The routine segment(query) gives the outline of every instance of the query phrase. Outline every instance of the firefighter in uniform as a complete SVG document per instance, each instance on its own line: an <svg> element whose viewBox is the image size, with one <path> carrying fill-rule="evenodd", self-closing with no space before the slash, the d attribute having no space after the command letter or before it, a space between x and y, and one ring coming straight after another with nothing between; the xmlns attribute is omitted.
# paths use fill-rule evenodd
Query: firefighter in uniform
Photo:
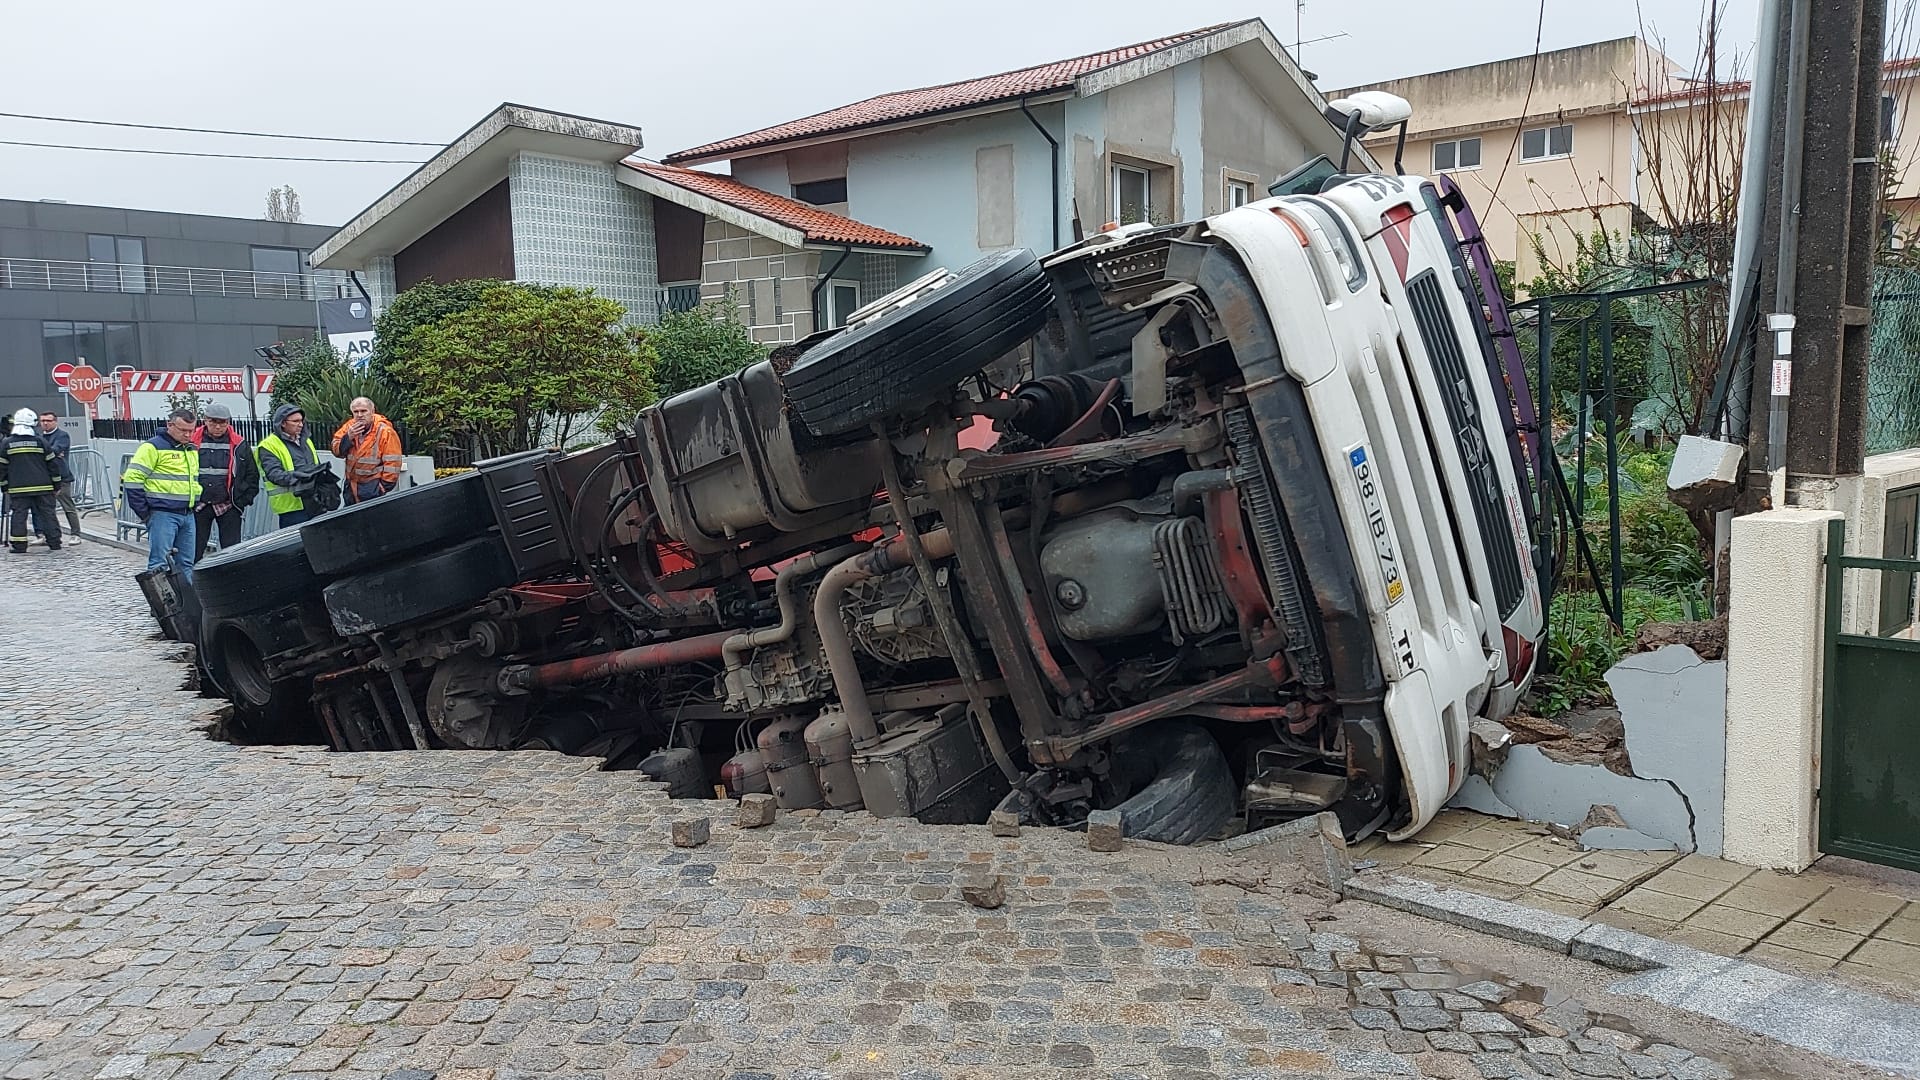
<svg viewBox="0 0 1920 1080"><path fill-rule="evenodd" d="M7 540L15 553L27 552L29 540L28 523L30 513L34 527L44 536L50 551L62 548L62 536L55 512L55 493L63 484L63 474L54 452L35 432L36 414L30 409L19 409L11 419L10 435L4 440L4 454L0 454L0 487L6 491L11 509Z"/></svg>

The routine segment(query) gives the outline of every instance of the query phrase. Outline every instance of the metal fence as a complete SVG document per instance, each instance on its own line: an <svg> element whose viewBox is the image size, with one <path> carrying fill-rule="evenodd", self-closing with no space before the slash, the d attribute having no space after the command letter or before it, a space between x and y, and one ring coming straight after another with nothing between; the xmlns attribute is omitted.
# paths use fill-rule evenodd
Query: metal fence
<svg viewBox="0 0 1920 1080"><path fill-rule="evenodd" d="M161 419L95 419L91 425L91 432L94 439L127 439L140 440L150 438L165 425ZM257 444L261 438L272 432L270 420L263 416L259 419L235 419L231 422L244 438ZM322 449L326 448L333 434L332 430L322 431L310 424L306 434ZM411 445L407 427L402 421L389 418L405 448Z"/></svg>
<svg viewBox="0 0 1920 1080"><path fill-rule="evenodd" d="M1867 453L1878 454L1920 446L1920 269L1901 267L1878 267L1871 310L1868 392Z"/></svg>
<svg viewBox="0 0 1920 1080"><path fill-rule="evenodd" d="M293 300L339 299L359 295L346 275L335 270L310 273L281 273L221 268L162 266L145 264L9 258L0 258L0 289L25 289L236 297Z"/></svg>

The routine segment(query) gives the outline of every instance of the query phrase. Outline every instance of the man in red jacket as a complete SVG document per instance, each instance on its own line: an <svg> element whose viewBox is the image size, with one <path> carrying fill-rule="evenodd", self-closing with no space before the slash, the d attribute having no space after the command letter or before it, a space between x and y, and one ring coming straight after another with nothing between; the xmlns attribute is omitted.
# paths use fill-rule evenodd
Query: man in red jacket
<svg viewBox="0 0 1920 1080"><path fill-rule="evenodd" d="M216 527L221 548L228 548L241 542L243 512L257 496L260 488L260 474L253 447L232 424L231 410L222 403L210 403L202 411L202 420L189 439L198 452L202 497L195 510L196 526L196 559L205 554Z"/></svg>

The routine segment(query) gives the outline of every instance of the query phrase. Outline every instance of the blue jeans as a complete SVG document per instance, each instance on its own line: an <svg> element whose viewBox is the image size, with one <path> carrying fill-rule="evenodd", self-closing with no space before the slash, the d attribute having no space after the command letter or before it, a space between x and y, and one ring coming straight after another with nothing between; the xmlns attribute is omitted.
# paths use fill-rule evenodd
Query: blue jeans
<svg viewBox="0 0 1920 1080"><path fill-rule="evenodd" d="M195 557L196 525L194 516L190 513L176 511L153 510L146 521L149 543L149 572L164 569L170 563L190 583Z"/></svg>
<svg viewBox="0 0 1920 1080"><path fill-rule="evenodd" d="M303 507L301 509L277 515L277 526L282 529L297 526L311 519L315 515L310 508Z"/></svg>

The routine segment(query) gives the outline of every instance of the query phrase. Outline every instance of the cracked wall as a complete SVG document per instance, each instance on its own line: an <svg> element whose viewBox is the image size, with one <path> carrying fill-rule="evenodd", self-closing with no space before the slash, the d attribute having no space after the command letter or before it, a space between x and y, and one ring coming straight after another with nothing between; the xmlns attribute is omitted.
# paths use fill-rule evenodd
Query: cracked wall
<svg viewBox="0 0 1920 1080"><path fill-rule="evenodd" d="M1490 777L1471 776L1451 804L1491 814L1554 823L1579 832L1584 846L1651 850L1668 848L1717 856L1721 853L1724 791L1726 667L1723 661L1704 661L1688 647L1669 646L1626 658L1606 675L1620 709L1631 775L1623 776L1600 765L1556 759L1538 745L1513 746ZM1582 829L1596 807L1613 807L1619 821L1596 814L1597 825Z"/></svg>

